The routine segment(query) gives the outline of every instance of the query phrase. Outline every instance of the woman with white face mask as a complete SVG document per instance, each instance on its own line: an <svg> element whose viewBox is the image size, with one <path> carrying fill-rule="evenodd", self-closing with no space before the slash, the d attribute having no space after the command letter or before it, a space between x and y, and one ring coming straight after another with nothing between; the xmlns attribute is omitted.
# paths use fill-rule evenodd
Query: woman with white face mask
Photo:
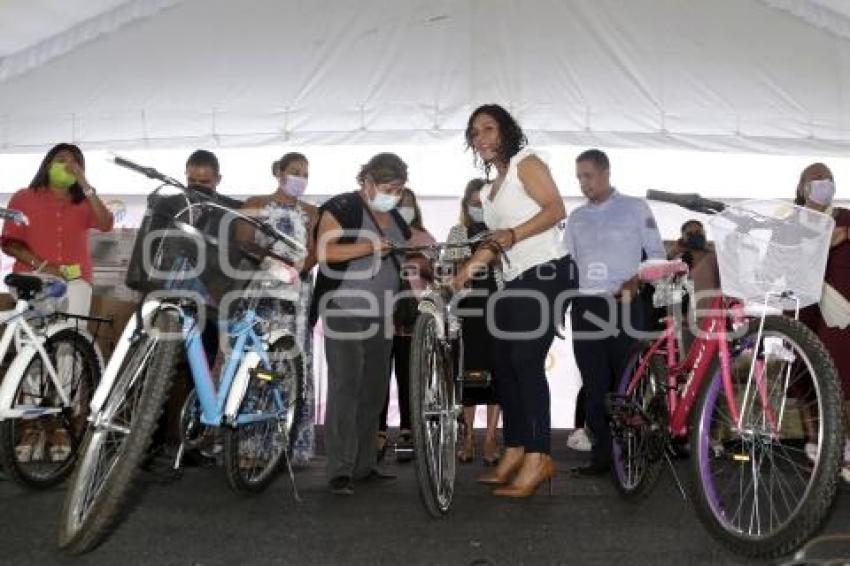
<svg viewBox="0 0 850 566"><path fill-rule="evenodd" d="M273 163L272 172L278 185L272 194L248 199L244 205L245 211L301 243L307 253L296 256L289 247L280 242L274 243L274 249L279 255L292 259L294 268L272 258L264 259L264 269L256 274L247 290L269 295L260 299L256 307L257 313L270 322L271 328L287 330L295 339L296 344L300 350L303 380L301 390L302 397L292 431L292 460L295 465L306 465L314 452L314 385L312 365L312 334L307 317L313 284L312 268L316 262L315 244L313 236L319 213L315 206L301 200L307 186L309 167L308 159L301 153L289 152ZM252 230L241 238L251 240L262 246L270 243L269 236ZM291 291L297 293L297 303L281 300L274 295Z"/></svg>
<svg viewBox="0 0 850 566"><path fill-rule="evenodd" d="M392 361L397 387L397 403L399 414L399 433L395 443L396 459L400 462L406 462L414 458L411 428L409 392L409 362L412 333L413 329L412 325L395 324L395 333L393 338ZM397 209L401 217L410 228L411 234L408 243L412 245L428 245L434 243L436 239L424 228L421 211L414 193L410 188L404 187ZM428 281L432 278L429 262L422 256L407 257L402 264L406 279L412 291L419 297L424 293ZM390 392L388 387L386 401L379 420L378 445L378 459L382 460L387 446L389 397Z"/></svg>
<svg viewBox="0 0 850 566"><path fill-rule="evenodd" d="M850 277L850 242L847 235L850 230L850 210L833 206L835 183L832 173L824 163L814 163L803 170L798 184L795 203L832 216L836 224L831 243L825 276L824 293L820 303L803 309L799 318L816 333L833 358L841 380L845 402L845 434L850 434L850 351L847 346L850 342ZM850 483L850 437L845 444L842 478ZM811 422L804 413L803 420L808 436L815 437ZM806 444L807 454L817 447L813 444Z"/></svg>
<svg viewBox="0 0 850 566"><path fill-rule="evenodd" d="M394 153L381 153L372 157L357 174L358 190L337 195L320 207L317 240L319 269L311 309L311 321L322 318L327 366L327 395L324 431L329 487L337 495L352 495L357 480L391 478L377 469L377 449L378 421L386 398L394 330L390 321L395 303L392 299L401 288L401 259L389 253L393 243L404 243L412 233L397 209L407 178L407 164Z"/></svg>
<svg viewBox="0 0 850 566"><path fill-rule="evenodd" d="M470 388L464 395L463 436L457 455L459 463L471 463L475 457L474 424L477 405L486 404L487 408L486 430L483 448L482 460L485 465L493 466L498 463L500 452L498 436L498 426L500 411L492 388ZM464 333L465 371L469 375L468 379L488 373L492 374L494 361L491 355L493 344L484 316L464 318ZM484 223L481 193L486 181L477 177L467 183L461 203L460 222L449 231L448 242L465 241L488 228ZM472 287L476 290L485 292L488 296L501 286L501 272L497 263L487 269L486 274L473 280ZM466 310L479 309L486 314L487 296L477 296L464 299L460 306ZM468 248L446 249L445 260L460 261L467 259L473 251Z"/></svg>

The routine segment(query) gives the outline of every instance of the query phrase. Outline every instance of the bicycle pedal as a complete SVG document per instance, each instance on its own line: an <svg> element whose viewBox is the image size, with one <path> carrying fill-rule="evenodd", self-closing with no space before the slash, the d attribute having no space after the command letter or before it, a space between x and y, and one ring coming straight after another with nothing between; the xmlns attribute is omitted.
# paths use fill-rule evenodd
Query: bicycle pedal
<svg viewBox="0 0 850 566"><path fill-rule="evenodd" d="M491 382L491 376L489 371L485 370L465 370L462 379L467 385L478 385L476 384L486 385Z"/></svg>
<svg viewBox="0 0 850 566"><path fill-rule="evenodd" d="M250 371L250 376L257 379L261 381L270 382L282 379L283 376L280 373L259 368L255 368Z"/></svg>

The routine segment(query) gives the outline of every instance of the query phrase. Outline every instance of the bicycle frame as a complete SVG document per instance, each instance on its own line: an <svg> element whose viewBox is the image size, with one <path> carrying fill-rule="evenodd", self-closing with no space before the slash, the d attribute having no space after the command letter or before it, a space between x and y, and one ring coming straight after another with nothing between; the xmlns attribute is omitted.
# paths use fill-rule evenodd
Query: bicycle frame
<svg viewBox="0 0 850 566"><path fill-rule="evenodd" d="M44 344L48 338L65 329L73 329L93 344L99 365L103 366L102 355L93 338L87 331L67 321L49 324L43 333L36 333L25 316L31 307L28 301L19 298L14 309L0 313L0 324L6 324L0 343L0 361L6 356L13 339L16 343L17 354L7 370L0 389L0 420L20 418L32 418L61 412L62 408L72 405L67 393L61 385L57 371L44 348ZM62 407L45 408L41 407L13 407L15 394L28 364L34 355L39 355L50 378L53 383L60 398Z"/></svg>
<svg viewBox="0 0 850 566"><path fill-rule="evenodd" d="M262 340L256 333L253 328L257 318L254 310L247 310L236 324L232 334L237 337L231 354L227 357L218 389L216 389L201 339L201 332L193 315L184 313L182 328L185 349L188 357L192 375L201 408L201 423L208 426L221 426L221 424L242 425L269 420L278 417L274 414L238 414L249 372L249 364L243 363L251 359L251 354L257 357L266 369L270 369L271 365ZM276 389L273 393L277 407L281 407L284 403ZM241 385L233 388L238 377Z"/></svg>
<svg viewBox="0 0 850 566"><path fill-rule="evenodd" d="M257 317L253 310L248 310L233 326L231 335L236 337L232 350L224 365L220 385L216 387L204 350L199 329L195 317L173 302L150 299L141 306L141 318L144 326L158 310L164 309L175 310L181 322L181 337L189 362L190 369L201 409L201 423L208 426L218 427L224 424L236 426L278 418L276 414L239 414L238 409L244 394L251 363L256 360L266 369L272 368L265 346L267 342L253 330ZM98 416L117 377L117 373L128 351L136 333L142 331L138 326L138 319L134 318L125 328L107 367L101 383L92 399L90 419L100 425ZM284 406L279 391L274 391L275 404L279 407ZM278 339L284 332L271 333L268 343Z"/></svg>
<svg viewBox="0 0 850 566"><path fill-rule="evenodd" d="M719 295L712 299L710 315L700 321L698 335L688 351L683 361L678 361L677 324L672 315L665 317L665 329L661 336L655 340L641 357L639 365L628 387L628 394L632 393L646 373L650 361L654 355L664 355L667 369L667 404L670 416L669 431L673 437L684 437L688 430L688 420L698 394L706 378L715 355L719 355L721 376L727 407L734 422L740 426L741 416L735 400L727 328L726 324L730 314L736 323L745 320L741 304ZM762 378L764 367L763 362L754 364L755 372L751 371L750 378L755 377L759 394L762 398L767 395ZM683 389L679 393L679 383L687 375ZM774 425L777 421L775 415L767 415Z"/></svg>

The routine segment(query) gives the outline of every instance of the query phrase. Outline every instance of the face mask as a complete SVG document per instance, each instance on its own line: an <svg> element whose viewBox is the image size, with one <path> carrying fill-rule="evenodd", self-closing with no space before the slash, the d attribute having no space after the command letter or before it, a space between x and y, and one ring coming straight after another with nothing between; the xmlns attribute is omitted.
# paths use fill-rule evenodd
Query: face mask
<svg viewBox="0 0 850 566"><path fill-rule="evenodd" d="M705 249L706 245L706 237L704 234L696 233L691 233L693 234L688 234L685 240L685 244L691 249L697 250L701 250Z"/></svg>
<svg viewBox="0 0 850 566"><path fill-rule="evenodd" d="M832 202L835 192L835 186L832 180L824 179L826 180L814 180L809 183L809 200L819 205L827 206Z"/></svg>
<svg viewBox="0 0 850 566"><path fill-rule="evenodd" d="M50 185L53 186L67 189L76 183L76 179L74 175L70 174L63 163L59 162L55 162L50 165L48 173L48 180Z"/></svg>
<svg viewBox="0 0 850 566"><path fill-rule="evenodd" d="M376 194L369 202L369 206L374 210L380 212L388 212L396 207L400 199L400 195L396 195L396 196L384 193L376 190Z"/></svg>
<svg viewBox="0 0 850 566"><path fill-rule="evenodd" d="M484 221L484 217L483 208L480 206L467 206L467 212L473 222L480 223Z"/></svg>
<svg viewBox="0 0 850 566"><path fill-rule="evenodd" d="M293 175L286 175L286 179L281 188L284 192L293 197L298 198L303 195L306 190L307 184L307 178Z"/></svg>
<svg viewBox="0 0 850 566"><path fill-rule="evenodd" d="M415 217L415 208L407 206L403 206L398 208L398 212L407 224L410 225L413 221Z"/></svg>

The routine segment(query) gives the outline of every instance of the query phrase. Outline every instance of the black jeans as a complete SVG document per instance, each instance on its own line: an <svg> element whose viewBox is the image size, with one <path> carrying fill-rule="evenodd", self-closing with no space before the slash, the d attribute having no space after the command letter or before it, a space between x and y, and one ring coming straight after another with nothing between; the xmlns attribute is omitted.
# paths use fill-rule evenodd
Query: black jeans
<svg viewBox="0 0 850 566"><path fill-rule="evenodd" d="M572 304L571 320L575 358L582 377L586 406L586 425L594 436L592 456L593 463L606 464L611 461L612 443L606 408L606 397L621 377L629 354L636 342L634 338L624 331L624 323L639 330L643 329L644 304L638 299L630 303L619 302L609 297L576 297ZM610 324L611 335L604 335L598 324L585 317L597 317ZM611 312L613 304L616 311L616 322ZM598 334L595 336L580 336L581 333Z"/></svg>
<svg viewBox="0 0 850 566"><path fill-rule="evenodd" d="M393 339L392 355L397 387L397 398L400 417L400 429L411 430L410 407L410 393L409 389L410 379L410 353L412 336L400 335L396 334ZM389 395L389 386L379 422L379 431L386 432L388 427L387 423L388 417Z"/></svg>
<svg viewBox="0 0 850 566"><path fill-rule="evenodd" d="M550 393L545 371L545 361L554 338L556 325L563 319L565 303L555 303L559 294L576 287L575 265L568 256L529 269L513 280L506 282L504 289L491 297L494 303L494 354L496 361L495 380L497 397L503 410L504 442L507 447L524 447L526 452L550 453Z"/></svg>

